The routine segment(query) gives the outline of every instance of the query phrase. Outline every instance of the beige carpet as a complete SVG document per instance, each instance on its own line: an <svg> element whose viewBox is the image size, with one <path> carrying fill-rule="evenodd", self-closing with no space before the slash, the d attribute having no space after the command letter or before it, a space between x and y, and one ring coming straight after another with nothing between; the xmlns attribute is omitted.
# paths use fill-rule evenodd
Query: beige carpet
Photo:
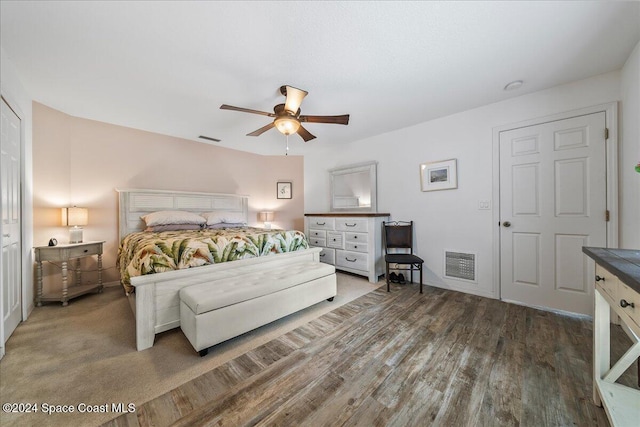
<svg viewBox="0 0 640 427"><path fill-rule="evenodd" d="M85 296L72 301L65 309L58 304L48 304L34 310L29 319L18 327L7 343L7 353L0 362L0 399L2 403L22 403L37 404L40 412L24 414L0 412L0 425L5 426L87 426L98 425L121 414L111 412L112 405L118 403L139 405L164 393L206 372L307 322L381 286L383 282L371 284L364 278L338 273L338 294L333 302L323 302L297 313L214 347L206 357L200 358L181 331L177 329L158 335L152 348L141 352L135 350L134 316L120 287L106 288L103 294ZM42 411L43 405L71 405L75 413L45 415ZM108 408L110 412L96 413L78 413L82 403L98 410Z"/></svg>

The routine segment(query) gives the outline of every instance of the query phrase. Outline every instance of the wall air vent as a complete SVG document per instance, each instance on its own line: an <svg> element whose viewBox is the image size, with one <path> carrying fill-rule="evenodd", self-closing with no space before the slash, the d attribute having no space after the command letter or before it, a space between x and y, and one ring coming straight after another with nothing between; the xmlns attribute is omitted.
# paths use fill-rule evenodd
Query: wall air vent
<svg viewBox="0 0 640 427"><path fill-rule="evenodd" d="M476 282L476 274L477 270L476 265L476 253L465 253L453 251L445 251L444 264L444 276L448 278L467 281Z"/></svg>

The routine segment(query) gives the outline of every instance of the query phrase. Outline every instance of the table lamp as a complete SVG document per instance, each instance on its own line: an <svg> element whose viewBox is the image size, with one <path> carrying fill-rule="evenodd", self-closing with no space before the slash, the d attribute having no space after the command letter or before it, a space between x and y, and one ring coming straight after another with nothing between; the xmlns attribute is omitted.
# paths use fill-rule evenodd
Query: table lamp
<svg viewBox="0 0 640 427"><path fill-rule="evenodd" d="M274 212L272 211L263 211L259 213L259 221L262 221L264 224L264 228L267 229L271 229L271 221L273 221L274 217Z"/></svg>
<svg viewBox="0 0 640 427"><path fill-rule="evenodd" d="M62 225L70 227L69 232L70 234L69 243L81 243L83 240L83 229L80 227L88 224L88 208L80 208L75 206L71 207L62 208Z"/></svg>

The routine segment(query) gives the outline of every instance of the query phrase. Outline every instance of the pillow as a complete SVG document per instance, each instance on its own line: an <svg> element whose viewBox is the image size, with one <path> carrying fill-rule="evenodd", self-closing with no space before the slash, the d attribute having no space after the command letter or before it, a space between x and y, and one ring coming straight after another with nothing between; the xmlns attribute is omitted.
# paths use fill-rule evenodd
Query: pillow
<svg viewBox="0 0 640 427"><path fill-rule="evenodd" d="M206 228L208 229L217 229L230 228L245 227L248 225L245 223L218 223L216 224L207 225Z"/></svg>
<svg viewBox="0 0 640 427"><path fill-rule="evenodd" d="M207 220L200 215L186 211L158 211L142 216L142 218L148 227L160 225L181 224L204 224Z"/></svg>
<svg viewBox="0 0 640 427"><path fill-rule="evenodd" d="M186 230L199 230L203 228L205 224L169 224L165 225L159 225L147 227L144 231L153 232L171 231Z"/></svg>
<svg viewBox="0 0 640 427"><path fill-rule="evenodd" d="M241 223L245 224L245 218L242 212L218 211L203 213L201 214L206 220L207 225L210 225L222 223L232 223L236 224Z"/></svg>

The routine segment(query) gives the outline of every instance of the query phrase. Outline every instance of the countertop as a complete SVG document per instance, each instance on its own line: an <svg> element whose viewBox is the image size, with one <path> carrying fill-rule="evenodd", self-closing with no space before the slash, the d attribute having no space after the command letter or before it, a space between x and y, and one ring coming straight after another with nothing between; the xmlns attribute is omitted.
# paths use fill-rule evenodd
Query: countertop
<svg viewBox="0 0 640 427"><path fill-rule="evenodd" d="M640 250L620 249L589 247L583 247L582 251L591 258L608 271L618 277L624 283L640 294Z"/></svg>

